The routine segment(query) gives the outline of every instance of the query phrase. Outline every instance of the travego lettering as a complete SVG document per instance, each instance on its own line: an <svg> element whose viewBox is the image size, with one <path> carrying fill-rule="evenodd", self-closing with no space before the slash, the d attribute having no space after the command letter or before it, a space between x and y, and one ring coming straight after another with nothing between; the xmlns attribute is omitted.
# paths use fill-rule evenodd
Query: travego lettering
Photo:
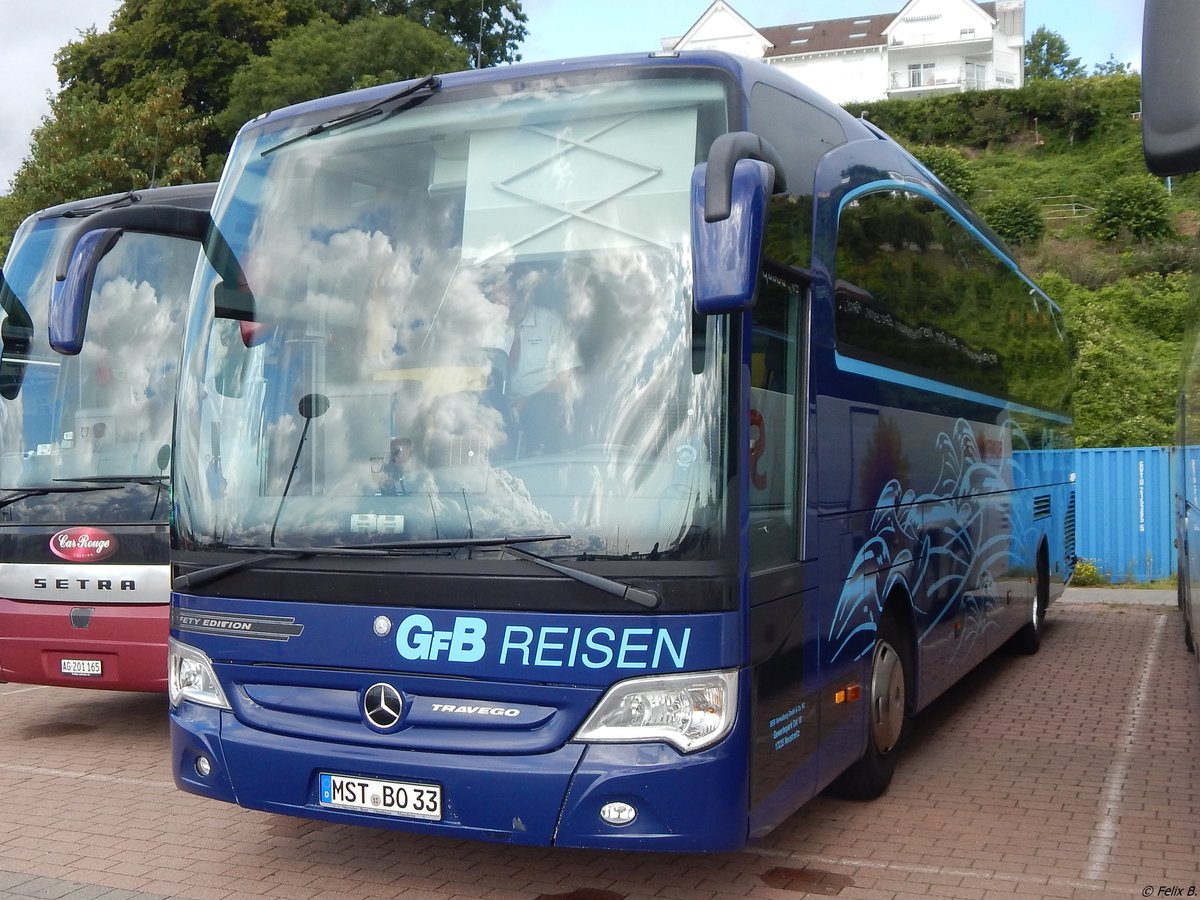
<svg viewBox="0 0 1200 900"><path fill-rule="evenodd" d="M657 670L661 668L684 669L691 633L690 627L673 630L659 627L629 628L507 625L489 652L487 620L476 617L456 617L449 628L435 628L432 620L424 614L414 614L405 618L396 629L395 643L400 656L408 660L478 663L487 659L502 666L549 668L570 668L580 666L591 669Z"/></svg>
<svg viewBox="0 0 1200 900"><path fill-rule="evenodd" d="M498 707L441 703L433 703L431 707L433 711L445 713L457 713L474 715L512 717L519 717L521 713L520 709L511 707Z"/></svg>

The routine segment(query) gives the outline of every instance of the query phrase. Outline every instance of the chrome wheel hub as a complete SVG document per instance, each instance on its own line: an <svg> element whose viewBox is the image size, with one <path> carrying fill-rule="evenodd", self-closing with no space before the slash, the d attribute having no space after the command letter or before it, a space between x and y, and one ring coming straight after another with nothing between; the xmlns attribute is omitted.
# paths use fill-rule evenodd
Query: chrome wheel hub
<svg viewBox="0 0 1200 900"><path fill-rule="evenodd" d="M905 676L901 658L894 648L885 641L878 641L874 653L872 669L871 694L871 736L876 749L881 755L891 751L899 739L903 730L906 699Z"/></svg>

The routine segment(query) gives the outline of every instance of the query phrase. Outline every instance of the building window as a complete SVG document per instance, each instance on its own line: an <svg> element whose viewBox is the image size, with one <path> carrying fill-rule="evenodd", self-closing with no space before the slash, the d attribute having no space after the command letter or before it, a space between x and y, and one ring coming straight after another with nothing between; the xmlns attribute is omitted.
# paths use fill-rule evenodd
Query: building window
<svg viewBox="0 0 1200 900"><path fill-rule="evenodd" d="M908 66L909 76L909 87L920 87L933 84L934 80L934 63L924 63L922 64L911 64Z"/></svg>
<svg viewBox="0 0 1200 900"><path fill-rule="evenodd" d="M965 87L968 89L984 89L986 84L986 69L983 64L969 62L965 63L964 80Z"/></svg>
<svg viewBox="0 0 1200 900"><path fill-rule="evenodd" d="M967 40L974 39L975 35L975 28L969 28L960 30L960 40Z"/></svg>

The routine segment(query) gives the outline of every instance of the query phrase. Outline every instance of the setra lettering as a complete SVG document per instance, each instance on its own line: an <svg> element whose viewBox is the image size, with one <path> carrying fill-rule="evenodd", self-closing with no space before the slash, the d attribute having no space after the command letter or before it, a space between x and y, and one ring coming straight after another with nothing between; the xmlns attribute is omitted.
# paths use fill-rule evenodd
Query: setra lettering
<svg viewBox="0 0 1200 900"><path fill-rule="evenodd" d="M114 585L113 579L60 578L50 579L42 577L34 577L33 584L35 589L44 590L52 589L62 591L93 589L99 591L136 591L136 581L132 579L125 579L117 581Z"/></svg>

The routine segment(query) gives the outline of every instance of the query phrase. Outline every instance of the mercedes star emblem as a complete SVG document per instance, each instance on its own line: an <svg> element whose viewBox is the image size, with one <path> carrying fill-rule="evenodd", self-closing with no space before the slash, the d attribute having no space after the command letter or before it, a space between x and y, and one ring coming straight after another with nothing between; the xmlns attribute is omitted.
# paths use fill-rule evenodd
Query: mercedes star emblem
<svg viewBox="0 0 1200 900"><path fill-rule="evenodd" d="M387 730L397 725L400 720L403 709L403 700L399 691L388 683L376 683L367 689L363 696L363 712L369 724L380 730Z"/></svg>

